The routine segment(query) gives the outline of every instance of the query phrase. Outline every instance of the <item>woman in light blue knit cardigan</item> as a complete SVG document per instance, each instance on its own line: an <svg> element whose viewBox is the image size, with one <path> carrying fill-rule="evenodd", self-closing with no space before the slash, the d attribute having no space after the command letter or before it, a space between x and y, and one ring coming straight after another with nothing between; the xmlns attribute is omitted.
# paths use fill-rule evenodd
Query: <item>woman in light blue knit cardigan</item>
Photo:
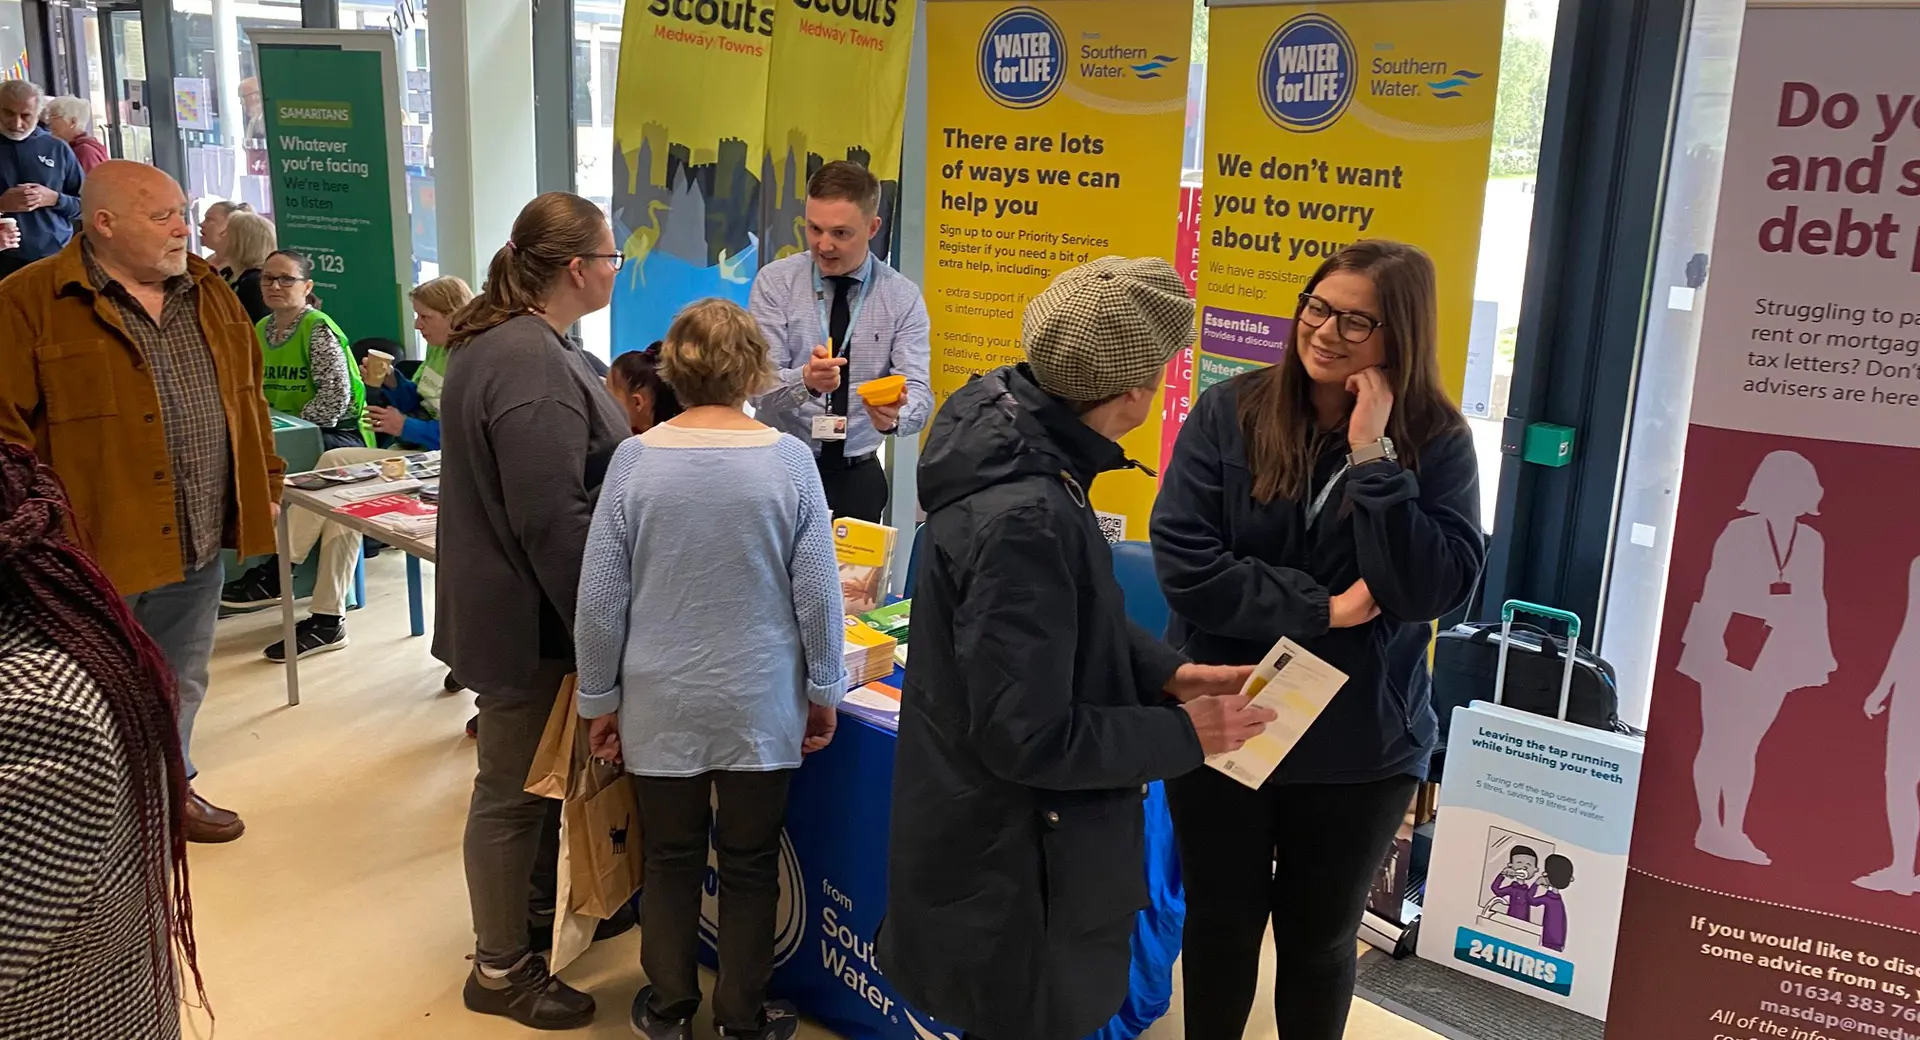
<svg viewBox="0 0 1920 1040"><path fill-rule="evenodd" d="M697 930L710 824L718 854L722 911L714 1017L724 1036L788 1040L798 1027L791 1006L765 1001L772 968L780 839L790 777L805 753L827 746L845 688L842 599L822 485L809 446L748 418L743 404L773 378L767 345L747 312L728 301L708 300L691 305L672 323L659 364L685 411L620 446L610 466L585 550L575 632L580 714L590 720L594 754L623 764L635 778L645 859L642 964L651 984L634 999L631 1020L638 1034L657 1040L687 1037L701 997L697 972ZM718 819L709 818L717 789Z"/></svg>

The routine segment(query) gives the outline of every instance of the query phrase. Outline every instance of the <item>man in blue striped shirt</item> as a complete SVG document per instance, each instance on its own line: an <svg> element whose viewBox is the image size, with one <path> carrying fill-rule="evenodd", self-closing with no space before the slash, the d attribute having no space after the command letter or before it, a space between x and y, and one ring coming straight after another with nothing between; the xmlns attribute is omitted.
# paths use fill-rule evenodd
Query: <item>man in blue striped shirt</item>
<svg viewBox="0 0 1920 1040"><path fill-rule="evenodd" d="M886 507L889 487L876 454L885 436L917 434L932 416L933 400L929 381L930 321L919 287L871 254L870 241L880 230L878 179L853 161L827 162L809 181L805 211L807 250L762 267L752 287L749 310L769 344L778 377L776 387L753 401L758 419L812 446L832 514L879 522ZM889 405L867 405L854 388L887 375L902 375L907 383L899 399Z"/></svg>

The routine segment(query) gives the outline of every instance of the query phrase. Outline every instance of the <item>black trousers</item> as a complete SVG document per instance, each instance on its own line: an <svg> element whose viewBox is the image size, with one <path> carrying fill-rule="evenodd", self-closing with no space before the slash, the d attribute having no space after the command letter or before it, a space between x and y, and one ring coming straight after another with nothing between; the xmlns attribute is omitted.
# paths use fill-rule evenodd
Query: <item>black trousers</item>
<svg viewBox="0 0 1920 1040"><path fill-rule="evenodd" d="M823 462L819 470L831 514L836 517L849 517L876 523L881 522L889 498L889 490L884 468L876 456L870 456L847 467Z"/></svg>
<svg viewBox="0 0 1920 1040"><path fill-rule="evenodd" d="M1356 938L1370 889L1419 783L1408 775L1368 783L1272 785L1253 791L1212 769L1205 767L1166 784L1188 900L1183 952L1186 1040L1241 1040L1256 992L1262 934L1270 919L1276 948L1275 1011L1280 1040L1341 1040L1350 1009L1356 970Z"/></svg>
<svg viewBox="0 0 1920 1040"><path fill-rule="evenodd" d="M701 1002L697 959L702 891L708 864L709 833L718 859L719 889L718 978L714 993L715 1024L735 1033L751 1033L760 1029L773 960L779 892L780 840L792 771L755 773L718 771L687 778L634 777L645 857L640 915L643 968L653 988L649 1010L663 1018L690 1019ZM711 810L717 789L717 813Z"/></svg>

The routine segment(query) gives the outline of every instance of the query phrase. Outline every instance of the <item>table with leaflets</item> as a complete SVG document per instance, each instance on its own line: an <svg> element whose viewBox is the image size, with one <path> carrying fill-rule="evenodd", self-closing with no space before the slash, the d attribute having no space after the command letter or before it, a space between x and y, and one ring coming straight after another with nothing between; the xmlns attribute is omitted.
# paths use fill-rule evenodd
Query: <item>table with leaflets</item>
<svg viewBox="0 0 1920 1040"><path fill-rule="evenodd" d="M290 550L290 518L293 510L302 508L405 553L412 636L425 635L425 623L421 561L435 562L435 505L422 500L422 492L437 490L439 452L404 456L405 475L393 480L382 475L380 462L289 475L284 490L278 528L278 559L284 646L297 649L295 597ZM287 703L296 706L300 701L297 652L286 653Z"/></svg>

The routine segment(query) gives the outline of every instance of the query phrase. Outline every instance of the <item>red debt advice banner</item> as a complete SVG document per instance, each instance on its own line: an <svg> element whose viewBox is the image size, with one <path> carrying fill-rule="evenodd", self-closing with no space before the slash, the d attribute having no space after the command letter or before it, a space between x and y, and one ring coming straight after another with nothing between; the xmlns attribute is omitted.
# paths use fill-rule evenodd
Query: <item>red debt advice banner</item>
<svg viewBox="0 0 1920 1040"><path fill-rule="evenodd" d="M1920 83L1911 70L1920 42L1920 7L1803 2L1797 7L1751 4L1745 17L1706 298L1683 479L1608 1021L1608 1040L1801 1040L1920 1037L1920 521Z"/></svg>

